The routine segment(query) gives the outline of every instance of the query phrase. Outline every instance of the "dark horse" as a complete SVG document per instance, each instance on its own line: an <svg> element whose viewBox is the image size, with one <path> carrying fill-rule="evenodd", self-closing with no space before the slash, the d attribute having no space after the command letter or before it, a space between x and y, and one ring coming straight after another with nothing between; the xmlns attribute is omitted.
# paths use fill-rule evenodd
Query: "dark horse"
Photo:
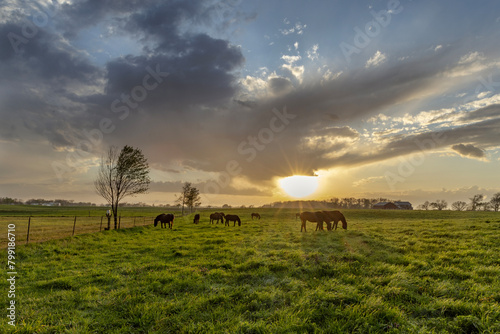
<svg viewBox="0 0 500 334"><path fill-rule="evenodd" d="M337 211L322 211L323 214L326 219L326 222L328 226L328 229L331 230L334 226L336 231L338 224L340 220L342 223L342 228L346 230L347 230L347 222L344 216L341 212L336 210ZM330 222L333 222L333 226L331 226Z"/></svg>
<svg viewBox="0 0 500 334"><path fill-rule="evenodd" d="M234 215L226 215L225 217L226 221L225 222L225 226L229 226L229 222L232 221L234 222L234 225L232 226L236 226L236 222L238 222L238 226L241 226L241 221L239 217L240 216Z"/></svg>
<svg viewBox="0 0 500 334"><path fill-rule="evenodd" d="M156 227L159 221L160 223L161 221L161 228L166 228L168 223L169 228L172 229L173 227L173 225L174 215L169 213L170 214L161 214L156 217L154 221L154 227Z"/></svg>
<svg viewBox="0 0 500 334"><path fill-rule="evenodd" d="M210 223L214 224L213 223L213 221L217 221L217 225L218 224L220 219L221 223L224 223L224 213L214 212L216 213L211 214L210 217Z"/></svg>
<svg viewBox="0 0 500 334"><path fill-rule="evenodd" d="M254 217L259 219L260 221L261 217L259 213L253 213L252 212L251 217L253 221Z"/></svg>
<svg viewBox="0 0 500 334"><path fill-rule="evenodd" d="M323 213L318 211L319 212L304 212L300 213L301 225L301 233L303 229L305 233L306 231L306 222L308 221L317 223L317 229L323 230L323 222L326 221L325 217Z"/></svg>
<svg viewBox="0 0 500 334"><path fill-rule="evenodd" d="M192 223L197 224L198 224L200 219L200 215L198 214L197 213L194 217L194 222Z"/></svg>

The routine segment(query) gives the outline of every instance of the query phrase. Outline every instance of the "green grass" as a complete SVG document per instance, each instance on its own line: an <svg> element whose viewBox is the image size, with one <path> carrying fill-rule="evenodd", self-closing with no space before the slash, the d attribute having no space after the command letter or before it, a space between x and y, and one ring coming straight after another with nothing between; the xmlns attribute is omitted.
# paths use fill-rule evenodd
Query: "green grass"
<svg viewBox="0 0 500 334"><path fill-rule="evenodd" d="M500 243L500 214L490 212L344 211L349 224L349 231L314 232L314 224L308 224L308 233L302 233L292 210L231 210L242 217L242 227L210 225L205 212L199 225L192 224L191 216L176 219L173 231L150 226L90 234L16 247L18 277L16 283L17 327L12 331L4 314L0 331L19 333L500 333L500 260L498 254ZM260 221L250 219L251 211L259 211L263 217ZM1 280L0 291L8 291L7 281ZM7 293L1 293L2 305L8 305ZM3 249L0 256L8 258Z"/></svg>

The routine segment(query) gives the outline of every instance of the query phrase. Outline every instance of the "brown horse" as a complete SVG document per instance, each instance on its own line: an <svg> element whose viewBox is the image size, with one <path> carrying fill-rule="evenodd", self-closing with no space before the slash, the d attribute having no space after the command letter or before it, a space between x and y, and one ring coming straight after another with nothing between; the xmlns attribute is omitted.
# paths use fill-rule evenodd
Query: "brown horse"
<svg viewBox="0 0 500 334"><path fill-rule="evenodd" d="M347 230L347 222L344 215L339 211L335 210L337 211L322 211L323 214L326 219L326 222L329 228L329 230L333 228L334 225L336 231L338 224L339 221L343 222L342 223L342 228L346 230ZM333 226L330 225L330 222L333 222Z"/></svg>
<svg viewBox="0 0 500 334"><path fill-rule="evenodd" d="M200 219L200 215L198 214L197 213L194 217L194 222L192 223L197 224L198 224Z"/></svg>
<svg viewBox="0 0 500 334"><path fill-rule="evenodd" d="M161 224L161 228L166 228L168 223L169 228L172 229L173 227L173 225L174 215L169 213L170 214L161 214L156 217L154 221L154 227L156 227L159 221Z"/></svg>
<svg viewBox="0 0 500 334"><path fill-rule="evenodd" d="M238 226L241 226L241 221L239 217L240 216L234 215L225 215L225 220L226 218L225 225L225 226L229 226L229 222L232 221L234 222L234 225L232 226L236 226L236 222L238 222Z"/></svg>
<svg viewBox="0 0 500 334"><path fill-rule="evenodd" d="M259 219L260 221L261 217L259 213L253 213L252 212L251 217L253 221L254 217Z"/></svg>
<svg viewBox="0 0 500 334"><path fill-rule="evenodd" d="M300 213L301 225L301 233L303 229L305 233L306 231L306 222L308 221L317 223L317 229L323 230L323 223L325 220L323 213L318 211L319 212L304 212Z"/></svg>
<svg viewBox="0 0 500 334"><path fill-rule="evenodd" d="M210 222L212 225L214 221L217 221L217 225L218 224L220 219L221 223L224 223L224 213L214 212L216 213L211 214L210 217Z"/></svg>

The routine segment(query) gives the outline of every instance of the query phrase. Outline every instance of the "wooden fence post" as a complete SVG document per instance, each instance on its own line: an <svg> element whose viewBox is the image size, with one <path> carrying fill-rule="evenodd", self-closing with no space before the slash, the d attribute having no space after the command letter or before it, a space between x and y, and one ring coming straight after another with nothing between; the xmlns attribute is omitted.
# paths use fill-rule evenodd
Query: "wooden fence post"
<svg viewBox="0 0 500 334"><path fill-rule="evenodd" d="M136 218L134 216L134 225L133 225L135 228L136 224Z"/></svg>
<svg viewBox="0 0 500 334"><path fill-rule="evenodd" d="M101 216L100 227L100 233L102 230L102 228L103 216Z"/></svg>
<svg viewBox="0 0 500 334"><path fill-rule="evenodd" d="M27 235L27 239L26 243L29 243L29 239L30 229L31 216L29 217L28 226Z"/></svg>
<svg viewBox="0 0 500 334"><path fill-rule="evenodd" d="M77 218L75 215L74 222L73 231L72 236L74 236L75 232L76 222Z"/></svg>
<svg viewBox="0 0 500 334"><path fill-rule="evenodd" d="M119 216L118 227L119 230L121 227L121 216Z"/></svg>

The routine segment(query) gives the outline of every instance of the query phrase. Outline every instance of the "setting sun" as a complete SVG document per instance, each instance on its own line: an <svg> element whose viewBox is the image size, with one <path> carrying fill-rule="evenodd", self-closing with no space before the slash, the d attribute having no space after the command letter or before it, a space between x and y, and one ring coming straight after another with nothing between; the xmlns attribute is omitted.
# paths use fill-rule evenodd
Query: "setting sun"
<svg viewBox="0 0 500 334"><path fill-rule="evenodd" d="M288 195L293 197L300 198L310 195L315 192L318 186L318 177L312 176L295 175L293 176L287 177L280 180L279 183L281 187Z"/></svg>

